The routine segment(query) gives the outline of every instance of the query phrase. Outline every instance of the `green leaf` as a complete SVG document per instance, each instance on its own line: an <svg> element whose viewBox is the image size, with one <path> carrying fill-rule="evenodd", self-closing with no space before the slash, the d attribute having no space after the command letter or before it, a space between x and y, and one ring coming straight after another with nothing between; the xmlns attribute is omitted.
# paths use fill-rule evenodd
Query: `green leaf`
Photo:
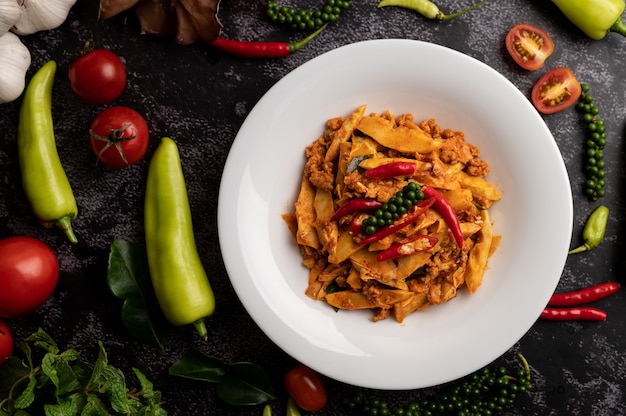
<svg viewBox="0 0 626 416"><path fill-rule="evenodd" d="M112 294L124 301L122 308L122 322L129 333L139 341L163 348L162 342L163 334L168 325L157 303L150 278L147 257L145 248L125 240L116 240L111 244L107 274L107 284Z"/></svg>
<svg viewBox="0 0 626 416"><path fill-rule="evenodd" d="M46 353L42 360L42 371L50 380L56 388L54 393L57 397L72 391L81 387L73 370L69 363L63 358L68 357L72 358L77 354L73 353L70 353L66 355L61 354L57 355L50 353Z"/></svg>
<svg viewBox="0 0 626 416"><path fill-rule="evenodd" d="M40 348L49 353L56 354L60 351L56 343L42 328L38 328L38 331L34 333L27 337L24 341L33 343L36 347Z"/></svg>
<svg viewBox="0 0 626 416"><path fill-rule="evenodd" d="M79 411L82 407L79 403L82 401L74 395L72 395L67 398L63 399L59 399L58 404L48 404L44 405L44 411L46 416L71 416L78 415Z"/></svg>
<svg viewBox="0 0 626 416"><path fill-rule="evenodd" d="M355 170L360 169L359 164L364 160L372 157L372 155L359 155L361 156L356 156L351 159L348 164L346 170L346 174L350 173Z"/></svg>
<svg viewBox="0 0 626 416"><path fill-rule="evenodd" d="M156 416L164 416L168 414L161 406L162 399L161 398L161 392L157 390L154 390L153 383L149 381L145 375L137 368L132 368L139 381L142 389L140 393L146 402L146 406L142 410L141 414Z"/></svg>
<svg viewBox="0 0 626 416"><path fill-rule="evenodd" d="M59 386L59 378L56 371L55 364L56 360L57 360L56 356L52 353L48 352L44 356L42 360L42 366L41 364L42 371L52 382L55 386Z"/></svg>
<svg viewBox="0 0 626 416"><path fill-rule="evenodd" d="M264 403L275 398L272 392L271 380L267 372L262 368L256 364L245 362L241 362L228 365L226 374L221 382L216 385L216 392L219 398L228 403L234 405L254 405Z"/></svg>
<svg viewBox="0 0 626 416"><path fill-rule="evenodd" d="M87 401L80 414L82 416L110 416L105 405L97 395L93 394L87 394Z"/></svg>
<svg viewBox="0 0 626 416"><path fill-rule="evenodd" d="M110 392L111 407L117 412L125 414L131 414L131 408L129 404L128 391L125 380L125 377L122 371L110 365L103 370L102 375L103 379L106 380L106 384L109 388Z"/></svg>
<svg viewBox="0 0 626 416"><path fill-rule="evenodd" d="M35 398L35 388L37 384L37 379L32 373L28 378L28 382L25 388L13 402L13 406L18 409L26 409L34 402Z"/></svg>
<svg viewBox="0 0 626 416"><path fill-rule="evenodd" d="M101 380L101 376L103 371L106 367L108 363L108 359L106 351L102 342L98 340L99 351L98 356L92 370L92 374L86 388L96 388L100 386Z"/></svg>
<svg viewBox="0 0 626 416"><path fill-rule="evenodd" d="M11 388L17 381L26 377L32 370L21 360L15 356L10 356L0 367L0 398L8 397L9 392ZM14 395L20 391L18 387L18 390L13 392Z"/></svg>
<svg viewBox="0 0 626 416"><path fill-rule="evenodd" d="M72 349L67 349L69 350L64 351L59 354L60 358L67 362L70 362L78 360L80 358L80 354L76 350Z"/></svg>
<svg viewBox="0 0 626 416"><path fill-rule="evenodd" d="M173 364L169 369L169 374L175 376L216 383L221 382L225 373L224 367L227 365L219 359L205 354L197 350L190 350L180 359Z"/></svg>

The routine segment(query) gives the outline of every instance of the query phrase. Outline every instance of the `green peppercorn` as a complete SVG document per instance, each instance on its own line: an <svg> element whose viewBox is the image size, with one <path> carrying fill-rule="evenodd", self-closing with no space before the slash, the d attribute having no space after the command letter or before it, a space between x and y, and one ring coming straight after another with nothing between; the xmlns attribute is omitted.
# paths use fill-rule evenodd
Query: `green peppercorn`
<svg viewBox="0 0 626 416"><path fill-rule="evenodd" d="M598 117L599 113L599 109L594 103L594 99L590 92L590 88L588 84L581 84L582 89L582 93L576 106L577 110L582 113L582 120L586 124L589 138L585 142L585 156L586 158L584 170L586 177L583 187L584 193L590 200L594 201L605 195L604 186L604 181L599 181L605 177L605 166L602 150L606 144L606 133L604 120Z"/></svg>
<svg viewBox="0 0 626 416"><path fill-rule="evenodd" d="M320 10L313 10L299 9L283 6L279 6L275 1L271 1L267 4L266 15L271 22L288 27L293 30L317 30L327 23L337 21L342 11L348 8L352 2L351 0L343 1L327 0Z"/></svg>

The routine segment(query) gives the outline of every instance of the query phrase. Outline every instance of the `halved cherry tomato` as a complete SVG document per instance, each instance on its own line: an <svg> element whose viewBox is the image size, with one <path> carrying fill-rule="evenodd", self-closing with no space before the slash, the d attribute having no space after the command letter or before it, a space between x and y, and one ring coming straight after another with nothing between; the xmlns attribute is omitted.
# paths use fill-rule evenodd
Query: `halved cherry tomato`
<svg viewBox="0 0 626 416"><path fill-rule="evenodd" d="M580 84L570 69L563 67L558 67L550 70L539 79L532 89L531 98L533 104L542 114L551 114L565 109L576 103L581 93L582 89Z"/></svg>
<svg viewBox="0 0 626 416"><path fill-rule="evenodd" d="M12 355L13 349L13 341L11 332L5 322L0 321L0 364L7 360L6 359Z"/></svg>
<svg viewBox="0 0 626 416"><path fill-rule="evenodd" d="M315 371L306 366L301 364L293 368L286 373L284 379L285 388L290 396L300 408L306 411L312 412L320 410L326 405L327 399L327 394L321 379Z"/></svg>
<svg viewBox="0 0 626 416"><path fill-rule="evenodd" d="M92 122L89 133L92 151L101 162L112 168L123 168L135 164L144 157L149 144L149 131L146 121L137 111L125 106L113 106L107 108L99 113Z"/></svg>
<svg viewBox="0 0 626 416"><path fill-rule="evenodd" d="M513 60L521 67L528 70L536 70L542 67L545 61L554 52L554 43L550 36L542 29L526 23L521 23L514 26L508 33L506 37L506 47Z"/></svg>

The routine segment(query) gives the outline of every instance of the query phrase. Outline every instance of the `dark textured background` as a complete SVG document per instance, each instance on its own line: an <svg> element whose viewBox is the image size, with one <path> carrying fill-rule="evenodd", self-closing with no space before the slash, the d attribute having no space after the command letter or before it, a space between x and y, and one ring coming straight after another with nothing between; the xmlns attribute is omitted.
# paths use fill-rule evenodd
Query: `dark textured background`
<svg viewBox="0 0 626 416"><path fill-rule="evenodd" d="M164 394L165 406L172 415L261 415L261 407L234 408L217 401L211 385L168 377L167 367L192 346L228 361L253 361L271 372L279 399L272 403L276 415L284 414L285 393L282 389L282 374L295 363L264 336L245 311L233 291L220 256L216 218L220 177L230 146L246 116L264 93L285 74L312 58L341 45L375 38L408 38L431 42L457 49L494 67L527 95L536 80L550 67L569 66L581 81L590 84L610 136L605 151L608 196L601 201L612 210L605 240L595 251L569 257L558 290L570 290L608 280L624 281L624 164L624 140L626 113L626 39L612 33L601 41L589 40L561 15L552 2L535 0L493 0L470 14L445 23L431 22L409 11L392 8L377 10L377 0L357 0L341 17L306 48L283 60L248 60L220 55L205 45L180 46L169 40L139 35L135 16L129 12L105 22L97 22L97 1L79 0L60 29L21 38L31 51L33 62L27 78L50 58L58 62L58 74L53 93L53 111L59 153L74 188L80 212L73 226L80 242L71 246L59 232L41 229L30 212L21 187L17 161L16 138L19 102L0 105L0 237L22 234L38 237L50 245L60 258L61 276L55 295L37 312L24 320L8 321L17 341L41 326L64 347L78 348L87 357L96 355L96 340L103 340L113 364L128 370L132 365L142 369ZM191 328L173 328L168 334L164 351L135 342L121 326L118 300L108 293L105 282L109 246L116 238L143 242L142 207L147 163L161 136L175 137L180 145L199 248L216 294L217 311L208 321L210 339L202 343ZM505 415L626 415L626 295L622 292L595 305L608 311L607 322L537 322L519 342L493 364L517 365L515 353L522 352L531 363L535 389L521 396ZM123 58L128 72L127 90L114 104L128 105L146 115L153 138L146 159L125 170L110 170L97 165L87 143L88 123L102 107L82 105L72 94L65 75L78 50L90 36L99 47L110 48ZM582 197L583 125L577 112L570 110L544 117L563 154L572 183L575 217L572 246L580 243L582 226L596 205ZM294 40L301 36L275 27L264 18L264 1L223 0L220 11L224 36L246 40ZM502 40L510 27L524 20L544 28L551 34L557 46L544 71L528 72L517 67L508 56ZM326 379L330 401L320 415L342 415L341 397L359 389ZM434 389L400 392L374 392L390 401L402 404L432 394ZM445 12L466 8L470 1L438 1ZM319 7L323 1L281 0L284 5Z"/></svg>

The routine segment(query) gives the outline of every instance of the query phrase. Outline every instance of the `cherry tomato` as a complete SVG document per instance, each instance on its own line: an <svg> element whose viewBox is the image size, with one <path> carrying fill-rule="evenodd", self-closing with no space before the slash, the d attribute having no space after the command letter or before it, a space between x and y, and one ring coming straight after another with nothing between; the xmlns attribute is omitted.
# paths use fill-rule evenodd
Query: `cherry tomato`
<svg viewBox="0 0 626 416"><path fill-rule="evenodd" d="M0 317L9 319L21 317L33 312L42 305L52 294L57 284L59 273L59 267L56 255L46 244L35 238L24 236L15 236L0 240Z"/></svg>
<svg viewBox="0 0 626 416"><path fill-rule="evenodd" d="M0 364L6 361L6 359L10 357L13 352L13 338L11 335L11 331L7 325L7 324L0 320Z"/></svg>
<svg viewBox="0 0 626 416"><path fill-rule="evenodd" d="M327 399L327 394L321 379L317 373L305 365L298 365L287 372L284 378L284 384L287 391L290 396L301 409L312 412L320 410L326 405Z"/></svg>
<svg viewBox="0 0 626 416"><path fill-rule="evenodd" d="M531 97L532 103L541 113L550 114L566 109L576 103L580 95L582 90L581 86L570 69L563 67L558 67L552 69L541 77L534 86L532 90Z"/></svg>
<svg viewBox="0 0 626 416"><path fill-rule="evenodd" d="M89 133L92 151L101 162L112 168L123 168L137 163L146 153L149 142L149 131L146 121L139 113L132 109L124 106L112 106L100 112L94 119L91 124Z"/></svg>
<svg viewBox="0 0 626 416"><path fill-rule="evenodd" d="M12 355L13 349L13 341L11 332L5 322L0 321L0 365L9 357Z"/></svg>
<svg viewBox="0 0 626 416"><path fill-rule="evenodd" d="M539 28L526 23L522 23L514 26L508 33L506 37L506 47L513 60L521 67L528 70L536 70L542 67L545 61L554 52L554 44L552 39L546 32Z"/></svg>
<svg viewBox="0 0 626 416"><path fill-rule="evenodd" d="M70 66L68 74L71 88L77 97L83 101L89 104L101 105L112 101L119 97L125 88L126 82L126 70L120 58L114 53L105 49L96 49L76 59Z"/></svg>

